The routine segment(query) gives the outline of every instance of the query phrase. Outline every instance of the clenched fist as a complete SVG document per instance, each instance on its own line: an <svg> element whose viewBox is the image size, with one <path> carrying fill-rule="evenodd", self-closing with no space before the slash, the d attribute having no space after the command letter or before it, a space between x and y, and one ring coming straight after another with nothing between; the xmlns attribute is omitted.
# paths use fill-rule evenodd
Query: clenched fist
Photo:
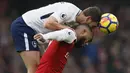
<svg viewBox="0 0 130 73"><path fill-rule="evenodd" d="M42 33L37 33L39 34L34 35L34 39L37 40L38 43L40 44L44 44L45 43L45 39L43 38Z"/></svg>

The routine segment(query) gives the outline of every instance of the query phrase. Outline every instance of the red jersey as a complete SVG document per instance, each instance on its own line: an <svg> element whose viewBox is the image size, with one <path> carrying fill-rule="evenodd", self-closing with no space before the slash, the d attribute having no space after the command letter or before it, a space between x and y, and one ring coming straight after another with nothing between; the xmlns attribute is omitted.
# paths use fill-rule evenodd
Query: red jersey
<svg viewBox="0 0 130 73"><path fill-rule="evenodd" d="M67 59L69 52L71 52L72 49L74 45L74 43L70 44L63 42L59 42L55 40L53 40L49 45L46 51L43 55L40 61L40 63L36 72L37 73L62 73L63 70L66 63L67 63Z"/></svg>

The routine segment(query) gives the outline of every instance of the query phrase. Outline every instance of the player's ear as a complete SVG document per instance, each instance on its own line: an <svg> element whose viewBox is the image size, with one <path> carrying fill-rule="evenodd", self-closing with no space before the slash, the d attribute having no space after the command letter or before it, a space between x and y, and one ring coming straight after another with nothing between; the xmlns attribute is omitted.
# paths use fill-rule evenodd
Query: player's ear
<svg viewBox="0 0 130 73"><path fill-rule="evenodd" d="M84 36L86 32L86 30L84 28L81 33L82 36Z"/></svg>
<svg viewBox="0 0 130 73"><path fill-rule="evenodd" d="M86 19L86 21L88 24L92 22L92 17L91 16L87 16Z"/></svg>

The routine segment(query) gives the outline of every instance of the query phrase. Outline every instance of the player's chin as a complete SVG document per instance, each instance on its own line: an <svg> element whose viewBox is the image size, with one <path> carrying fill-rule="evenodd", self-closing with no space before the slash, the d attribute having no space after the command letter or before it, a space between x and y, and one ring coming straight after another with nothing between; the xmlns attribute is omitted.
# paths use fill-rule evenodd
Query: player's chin
<svg viewBox="0 0 130 73"><path fill-rule="evenodd" d="M84 45L84 40L80 40L75 43L75 48L82 48Z"/></svg>
<svg viewBox="0 0 130 73"><path fill-rule="evenodd" d="M82 48L84 46L80 45L75 45L75 48Z"/></svg>

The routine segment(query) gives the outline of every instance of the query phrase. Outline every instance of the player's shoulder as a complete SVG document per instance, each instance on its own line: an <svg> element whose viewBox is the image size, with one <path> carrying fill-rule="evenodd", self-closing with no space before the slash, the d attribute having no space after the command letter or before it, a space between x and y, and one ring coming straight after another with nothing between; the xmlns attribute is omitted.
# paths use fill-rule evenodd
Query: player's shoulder
<svg viewBox="0 0 130 73"><path fill-rule="evenodd" d="M62 30L66 31L64 32L70 32L68 31L72 32L75 32L74 29L70 28L66 28Z"/></svg>
<svg viewBox="0 0 130 73"><path fill-rule="evenodd" d="M67 28L62 30L66 31L65 32L64 36L66 36L66 42L68 43L70 43L75 42L73 41L77 39L76 34L74 30L70 28Z"/></svg>
<svg viewBox="0 0 130 73"><path fill-rule="evenodd" d="M70 28L67 28L63 29L63 32L67 34L65 35L68 35L75 36L76 34L74 30Z"/></svg>
<svg viewBox="0 0 130 73"><path fill-rule="evenodd" d="M75 5L72 3L63 1L61 2L57 2L53 4L62 4L62 5L66 4L71 5Z"/></svg>
<svg viewBox="0 0 130 73"><path fill-rule="evenodd" d="M67 7L78 7L74 4L69 2L58 2L53 4L61 5Z"/></svg>

